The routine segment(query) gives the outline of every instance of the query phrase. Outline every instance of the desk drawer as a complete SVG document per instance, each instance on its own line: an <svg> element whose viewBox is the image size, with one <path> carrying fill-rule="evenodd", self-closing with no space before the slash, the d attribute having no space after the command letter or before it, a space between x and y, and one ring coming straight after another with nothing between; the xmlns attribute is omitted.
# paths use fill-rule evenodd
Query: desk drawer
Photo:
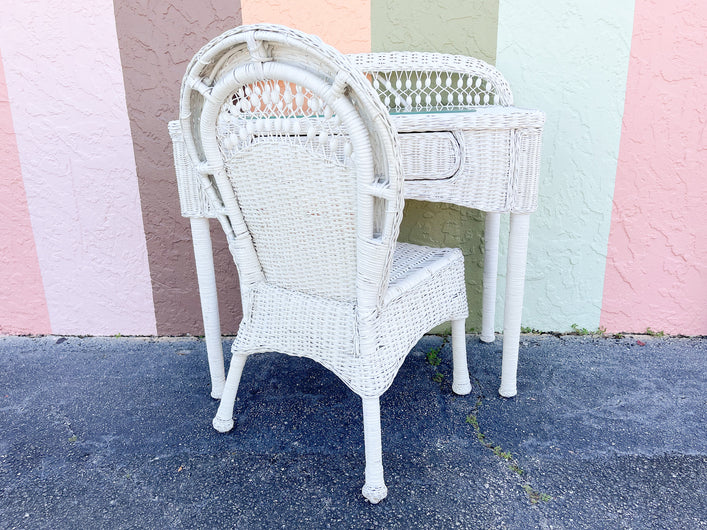
<svg viewBox="0 0 707 530"><path fill-rule="evenodd" d="M450 178L455 175L461 166L462 160L462 153L459 141L452 132L441 131L441 132L407 133L400 133L400 144L404 175L405 180L442 180Z"/></svg>

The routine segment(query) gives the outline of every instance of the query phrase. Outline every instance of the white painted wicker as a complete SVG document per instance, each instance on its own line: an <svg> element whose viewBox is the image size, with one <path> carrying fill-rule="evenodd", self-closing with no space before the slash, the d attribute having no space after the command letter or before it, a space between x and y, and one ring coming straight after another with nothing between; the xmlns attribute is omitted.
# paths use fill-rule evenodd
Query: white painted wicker
<svg viewBox="0 0 707 530"><path fill-rule="evenodd" d="M469 57L417 52L394 52L350 56L366 72L397 129L405 180L404 195L408 198L446 202L479 209L486 212L485 249L481 341L488 342L495 340L494 330L500 213L509 211L511 215L505 305L502 382L499 391L505 397L516 395L516 374L529 215L537 206L540 142L544 118L543 112L513 107L511 90L503 77L493 66ZM194 230L204 232L208 227L204 217L217 216L217 207L209 202L184 147L179 123L173 121L170 125L175 147L175 154L183 212L191 217ZM206 332L214 397L219 397L223 384L223 364L220 344ZM211 249L198 237L194 237L195 254L200 277L207 278L212 267ZM216 299L202 295L202 310L212 332L219 336ZM219 60L222 64L232 57L224 53ZM213 291L216 287L209 285L203 289Z"/></svg>
<svg viewBox="0 0 707 530"><path fill-rule="evenodd" d="M351 55L352 60L364 71L392 116L393 122L400 134L406 174L405 198L456 204L486 211L485 250L481 341L492 342L495 338L494 330L500 213L510 212L511 217L504 316L502 379L499 393L507 398L516 395L516 379L526 260L529 214L537 209L541 140L545 117L541 111L515 108L509 85L499 71L483 61L466 56L419 52L390 52ZM458 142L459 150L442 141L441 134L447 134ZM427 137L434 134L436 145L430 145Z"/></svg>
<svg viewBox="0 0 707 530"><path fill-rule="evenodd" d="M183 143L198 177L199 187L189 186L182 179L179 186L192 197L181 197L183 213L217 216L223 227L238 269L244 315L232 348L233 357L213 427L222 432L232 429L234 403L245 360L249 354L271 351L312 358L334 372L363 402L366 461L364 496L375 504L387 495L382 466L379 398L391 384L406 355L423 334L436 325L451 320L453 329L454 391L462 395L470 391L463 326L467 311L462 253L457 249L437 249L396 243L403 205L401 160L397 137L387 112L368 81L347 58L314 37L280 26L256 25L239 27L211 41L192 59L182 84L180 118ZM177 126L172 126L173 138L178 138Z"/></svg>
<svg viewBox="0 0 707 530"><path fill-rule="evenodd" d="M404 147L404 167L414 167L413 178L406 173L405 198L452 203L489 212L531 213L537 208L537 197L541 138L545 117L541 111L514 108L512 94L506 79L494 67L480 60L465 56L420 52L387 52L349 55L359 68L364 71L393 117L393 122L401 136L401 143ZM432 148L418 143L424 139L429 142L429 135L420 135L417 131L443 131L457 139L460 150ZM450 176L449 167L459 168Z"/></svg>

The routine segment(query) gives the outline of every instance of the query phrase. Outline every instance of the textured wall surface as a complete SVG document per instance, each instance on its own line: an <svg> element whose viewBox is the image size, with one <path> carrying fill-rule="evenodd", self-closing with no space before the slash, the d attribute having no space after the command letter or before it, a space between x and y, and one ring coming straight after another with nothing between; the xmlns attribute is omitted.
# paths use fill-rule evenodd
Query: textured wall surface
<svg viewBox="0 0 707 530"><path fill-rule="evenodd" d="M622 135L605 283L602 323L610 331L655 329L671 333L707 334L707 185L705 175L707 164L707 139L704 132L707 119L707 3L699 0L683 0L668 3L655 0L639 0L637 4Z"/></svg>
<svg viewBox="0 0 707 530"><path fill-rule="evenodd" d="M497 66L510 82L516 106L543 109L547 117L543 138L539 209L531 218L523 325L538 329L568 331L573 324L590 329L598 328L603 292L603 283L626 82L633 18L633 2L605 0L594 2L579 0L549 0L541 3L516 0L500 0ZM499 264L502 271L505 260L501 257Z"/></svg>
<svg viewBox="0 0 707 530"><path fill-rule="evenodd" d="M495 60L498 0L488 0L440 2L372 0L372 51L416 50L466 54L483 59L493 64ZM483 266L483 213L454 205L416 201L406 201L400 232L401 241L438 247L457 247L462 249L465 259L467 290L470 312L466 325L469 330L479 330L481 325L481 297Z"/></svg>
<svg viewBox="0 0 707 530"><path fill-rule="evenodd" d="M324 0L320 1L304 0L242 0L243 24L266 23L282 24L309 33L317 35L326 43L335 47L343 53L361 53L370 51L371 34L370 0L349 1L345 0Z"/></svg>
<svg viewBox="0 0 707 530"><path fill-rule="evenodd" d="M0 302L0 334L46 333L50 332L49 318L35 244L23 182L2 60L0 55L0 220Z"/></svg>
<svg viewBox="0 0 707 530"><path fill-rule="evenodd" d="M39 0L29 0L21 3L4 2L0 3L0 41L22 172L48 308L52 332L71 334L155 333L155 320L132 145L125 107L125 98L111 0L51 2Z"/></svg>
<svg viewBox="0 0 707 530"><path fill-rule="evenodd" d="M165 3L142 0L127 0L114 3L129 115L142 203L158 334L203 333L193 252L188 219L181 218L170 138L167 129L167 122L178 117L178 102L181 80L191 57L212 38L240 24L240 6L235 0L187 0ZM212 221L215 261L220 298L220 314L224 332L234 333L241 316L240 301L235 267L220 227Z"/></svg>
<svg viewBox="0 0 707 530"><path fill-rule="evenodd" d="M371 0L372 38L374 51L430 51L471 55L495 64L498 16L498 0L455 0L441 1L411 0Z"/></svg>
<svg viewBox="0 0 707 530"><path fill-rule="evenodd" d="M610 331L644 331L647 327L672 333L707 334L707 201L705 132L707 3L694 0L661 3L657 0L583 1L459 0L427 2L420 0L291 0L167 0L29 1L0 3L0 264L0 333L123 334L201 334L202 325L189 224L180 215L167 121L176 118L180 81L189 59L209 39L241 23L276 22L314 33L343 51L424 50L469 54L495 64L510 82L517 106L543 109L547 113L541 171L539 211L532 215L523 325L549 332L604 326ZM480 327L483 213L450 205L407 201L400 239L422 244L461 247L465 255L471 330ZM236 272L219 226L212 226L223 331L235 332L241 313ZM505 256L502 250L496 327L500 330ZM508 218L503 216L502 243L507 239Z"/></svg>

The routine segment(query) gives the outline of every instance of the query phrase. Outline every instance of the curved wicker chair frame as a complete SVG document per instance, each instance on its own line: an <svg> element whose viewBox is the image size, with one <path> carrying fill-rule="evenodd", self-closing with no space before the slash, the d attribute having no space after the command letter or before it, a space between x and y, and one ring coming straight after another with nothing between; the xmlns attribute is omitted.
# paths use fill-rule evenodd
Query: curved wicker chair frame
<svg viewBox="0 0 707 530"><path fill-rule="evenodd" d="M232 429L234 402L246 359L251 354L270 351L312 358L332 371L362 399L366 457L364 496L375 504L388 494L383 477L379 398L388 388L412 346L433 326L452 320L455 393L466 394L471 390L466 360L464 326L467 310L462 253L457 249L436 249L396 243L403 208L401 162L397 138L387 112L369 82L348 59L318 39L279 25L242 26L211 41L191 60L181 88L180 119L185 145L211 206L223 228L238 269L244 315L232 348L232 360L213 427L222 432Z"/></svg>

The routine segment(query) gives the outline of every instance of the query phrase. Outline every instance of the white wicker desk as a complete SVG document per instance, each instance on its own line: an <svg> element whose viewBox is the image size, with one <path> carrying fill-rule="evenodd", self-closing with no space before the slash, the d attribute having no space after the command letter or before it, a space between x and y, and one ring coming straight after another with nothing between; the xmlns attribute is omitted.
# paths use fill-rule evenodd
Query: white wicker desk
<svg viewBox="0 0 707 530"><path fill-rule="evenodd" d="M544 114L538 111L493 105L475 108L426 113L392 113L392 120L399 132L406 181L405 198L450 203L486 211L482 330L481 340L487 342L495 340L494 327L500 213L510 213L503 334L502 378L499 393L507 398L516 395L516 378L530 213L537 208L537 181ZM217 295L209 226L209 219L218 213L210 208L183 146L179 122L170 122L170 131L173 141L182 215L190 218L212 385L212 396L220 397L224 379L224 369Z"/></svg>
<svg viewBox="0 0 707 530"><path fill-rule="evenodd" d="M529 216L537 207L541 136L545 118L543 112L507 106L492 105L433 113L392 113L392 120L400 133L405 179L404 198L456 204L486 212L481 341L494 342L496 287L501 213L510 213L510 232L508 242L506 284L504 303L502 377L499 393L506 398L516 395L516 379L529 228Z"/></svg>

